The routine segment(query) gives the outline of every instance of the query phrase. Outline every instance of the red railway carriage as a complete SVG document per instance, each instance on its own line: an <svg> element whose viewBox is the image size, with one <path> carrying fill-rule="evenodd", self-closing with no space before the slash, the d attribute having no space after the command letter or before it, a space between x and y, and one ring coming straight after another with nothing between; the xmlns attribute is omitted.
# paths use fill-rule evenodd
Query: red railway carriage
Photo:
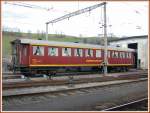
<svg viewBox="0 0 150 113"><path fill-rule="evenodd" d="M92 70L96 69L98 70L102 70L103 63L104 59L104 48L103 46L87 44L76 43L64 42L49 41L41 40L23 39L19 39L11 42L12 46L12 59L14 70L21 70L21 72L26 73L26 72L33 73L43 73L50 74L62 69L69 70L83 70ZM134 50L128 49L124 49L117 47L108 47L108 68L111 69L126 69L134 65Z"/></svg>

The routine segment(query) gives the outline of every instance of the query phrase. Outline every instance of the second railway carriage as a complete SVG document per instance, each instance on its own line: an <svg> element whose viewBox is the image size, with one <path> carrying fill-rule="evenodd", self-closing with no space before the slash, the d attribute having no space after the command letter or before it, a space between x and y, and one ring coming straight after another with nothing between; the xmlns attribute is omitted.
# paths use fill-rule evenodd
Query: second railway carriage
<svg viewBox="0 0 150 113"><path fill-rule="evenodd" d="M88 44L75 43L67 42L47 41L43 40L21 39L18 39L11 42L12 46L12 57L13 69L16 70L20 70L23 74L28 75L38 74L41 73L49 75L55 73L57 73L57 71L71 71L69 70L76 71L97 70L102 71L103 67L104 57L104 48L103 46ZM134 65L134 50L130 49L125 49L117 47L108 47L108 70L126 70Z"/></svg>

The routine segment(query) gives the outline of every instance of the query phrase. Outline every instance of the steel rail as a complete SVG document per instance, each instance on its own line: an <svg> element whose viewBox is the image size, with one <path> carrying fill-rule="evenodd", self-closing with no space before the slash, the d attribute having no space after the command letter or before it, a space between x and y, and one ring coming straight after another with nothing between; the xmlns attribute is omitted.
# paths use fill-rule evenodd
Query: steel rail
<svg viewBox="0 0 150 113"><path fill-rule="evenodd" d="M56 75L51 76L53 77L66 76L70 75L75 76L85 75L90 74L101 74L103 73L95 72L76 72L66 73L60 72L62 73L56 73ZM13 73L2 73L2 75L5 75L1 77L4 79L12 79L10 78L14 79L17 78L21 78L21 76L25 76L20 73L16 73L14 76ZM146 72L132 72L130 73L126 74L128 73L124 73L124 75L139 74L143 75L141 74L145 75L148 73ZM111 74L116 74L112 72L113 73L108 73Z"/></svg>
<svg viewBox="0 0 150 113"><path fill-rule="evenodd" d="M147 100L149 98L143 98L135 101L133 101L123 104L112 107L105 109L101 110L104 111L111 111L117 109L119 109L126 106L137 103Z"/></svg>
<svg viewBox="0 0 150 113"><path fill-rule="evenodd" d="M146 76L141 76L141 74L137 75L131 76L130 75L114 77L110 76L104 77L99 77L87 78L89 77L83 78L77 78L72 80L72 82L71 82L67 79L56 80L52 80L50 79L37 81L35 80L36 81L32 80L26 81L15 82L11 82L3 83L2 86L3 89L10 89L17 88L32 87L45 86L54 85L58 85L73 84L87 83L92 82L90 83L95 82L103 82L108 81L121 80L136 79L140 78L144 78Z"/></svg>
<svg viewBox="0 0 150 113"><path fill-rule="evenodd" d="M8 97L18 96L22 95L20 96L29 95L37 95L41 94L54 93L58 93L67 92L79 90L85 90L89 89L89 90L93 88L97 88L109 86L122 85L120 84L134 83L145 81L148 79L146 78L142 78L144 79L139 79L127 81L116 83L110 83L101 85L97 85L91 86L92 85L88 86L80 87L75 87L74 85L70 84L68 84L68 89L66 88L64 89L60 89L52 91L46 91L34 92L30 93L32 92L28 93L24 93L9 95L2 95L2 96L7 98ZM65 86L67 87L67 85Z"/></svg>

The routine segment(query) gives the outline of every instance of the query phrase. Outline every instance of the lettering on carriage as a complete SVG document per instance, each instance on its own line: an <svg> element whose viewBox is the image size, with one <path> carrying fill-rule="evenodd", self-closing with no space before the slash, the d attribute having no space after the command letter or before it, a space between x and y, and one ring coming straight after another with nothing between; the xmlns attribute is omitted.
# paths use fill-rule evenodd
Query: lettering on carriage
<svg viewBox="0 0 150 113"><path fill-rule="evenodd" d="M99 62L99 63L103 61L101 60L87 60L85 61L89 63L92 62Z"/></svg>
<svg viewBox="0 0 150 113"><path fill-rule="evenodd" d="M41 62L41 61L36 59L32 59L32 63L35 64L37 64Z"/></svg>

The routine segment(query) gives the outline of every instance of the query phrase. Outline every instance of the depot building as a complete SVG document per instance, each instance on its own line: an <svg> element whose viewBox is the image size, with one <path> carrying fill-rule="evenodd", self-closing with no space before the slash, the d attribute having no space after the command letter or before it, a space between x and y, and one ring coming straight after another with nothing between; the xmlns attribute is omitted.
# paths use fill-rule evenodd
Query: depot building
<svg viewBox="0 0 150 113"><path fill-rule="evenodd" d="M136 61L135 64L136 64L135 67L141 69L148 69L148 48L149 50L148 45L148 35L141 35L143 36L138 36L126 37L117 39L110 42L109 41L109 45L114 46L120 47L127 48L135 49L136 50L135 61Z"/></svg>

